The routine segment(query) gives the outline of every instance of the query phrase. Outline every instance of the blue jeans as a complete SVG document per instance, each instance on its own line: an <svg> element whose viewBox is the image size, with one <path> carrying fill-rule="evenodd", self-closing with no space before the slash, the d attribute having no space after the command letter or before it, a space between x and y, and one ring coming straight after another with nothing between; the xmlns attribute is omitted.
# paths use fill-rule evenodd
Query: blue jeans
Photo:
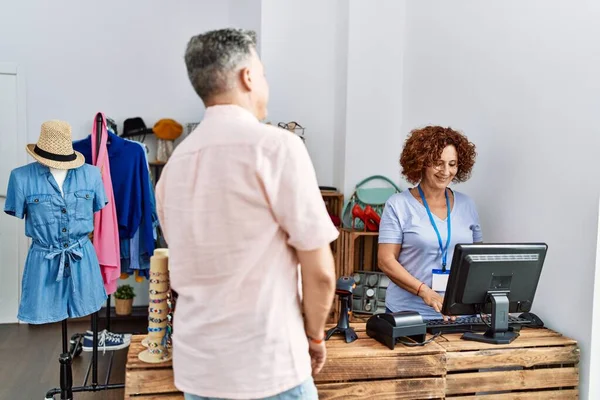
<svg viewBox="0 0 600 400"><path fill-rule="evenodd" d="M287 391L271 397L260 399L257 400L318 400L318 395L316 387L312 378L312 377L303 383ZM185 393L185 400L226 400L226 399L203 397Z"/></svg>

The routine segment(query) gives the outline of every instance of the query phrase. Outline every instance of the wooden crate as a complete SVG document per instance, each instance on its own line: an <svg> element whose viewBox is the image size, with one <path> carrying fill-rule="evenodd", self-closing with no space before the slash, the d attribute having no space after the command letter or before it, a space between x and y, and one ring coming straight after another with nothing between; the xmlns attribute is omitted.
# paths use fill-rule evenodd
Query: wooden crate
<svg viewBox="0 0 600 400"><path fill-rule="evenodd" d="M147 335L135 335L131 337L131 342L128 351L126 367L125 390L125 394L124 398L128 400L184 400L183 393L179 392L174 385L173 377L172 362L170 361L158 364L151 364L142 362L138 358L138 354L146 348L140 343Z"/></svg>
<svg viewBox="0 0 600 400"><path fill-rule="evenodd" d="M527 399L578 399L579 372L578 367L580 353L576 341L551 330L524 328L518 338L508 345L498 345L462 340L460 334L448 334L435 340L446 352L446 398L466 400Z"/></svg>
<svg viewBox="0 0 600 400"><path fill-rule="evenodd" d="M364 324L352 324L359 338L355 342L347 344L341 335L334 335L327 343L327 362L321 372L315 378L320 400L373 399L439 399L444 397L445 383L445 350L435 342L421 347L412 347L397 345L393 351L367 336Z"/></svg>
<svg viewBox="0 0 600 400"><path fill-rule="evenodd" d="M378 232L367 232L354 230L346 228L341 228L340 233L339 242L340 248L336 255L336 274L338 277L343 276L352 276L355 271L378 271L377 262Z"/></svg>
<svg viewBox="0 0 600 400"><path fill-rule="evenodd" d="M363 325L357 328L358 340L348 345L340 336L334 336L327 342L328 360L322 372L315 377L320 399L420 399L443 398L444 390L445 361L444 350L435 343L422 347L397 346L393 351L367 336ZM173 381L172 363L168 362L161 364L145 364L137 359L137 354L144 349L140 342L144 336L134 336L129 349L126 369L125 400L182 400L184 395L176 390Z"/></svg>
<svg viewBox="0 0 600 400"><path fill-rule="evenodd" d="M336 191L321 190L321 194L322 196L328 212L333 215L337 216L341 222L343 206L344 198L343 194ZM335 257L338 251L339 247L339 237L338 240L331 243L331 249ZM338 226L338 230L340 229Z"/></svg>
<svg viewBox="0 0 600 400"><path fill-rule="evenodd" d="M327 343L327 362L322 372L315 377L320 399L444 399L460 400L573 399L578 398L579 377L578 372L579 350L575 341L548 329L523 329L519 338L509 345L494 345L462 340L460 334L448 334L437 338L434 342L422 347L409 347L399 344L393 351L367 336L364 323L353 325L359 339L348 345L341 335L334 335ZM181 400L184 396L174 387L171 363L147 364L138 361L137 354L144 349L141 343L143 335L133 336L129 349L126 368L125 399L152 400Z"/></svg>
<svg viewBox="0 0 600 400"><path fill-rule="evenodd" d="M327 209L329 213L336 216L340 218L342 217L342 213L344 200L344 196L342 193L335 191L321 190L321 194L325 203Z"/></svg>
<svg viewBox="0 0 600 400"><path fill-rule="evenodd" d="M346 228L341 228L338 240L338 250L335 254L336 277L347 276L353 276L354 272L359 271L380 271L377 265L378 232L367 232L354 230ZM327 323L337 323L339 317L340 305L338 297L335 296ZM363 317L360 318L352 316L351 320L355 322L365 321Z"/></svg>

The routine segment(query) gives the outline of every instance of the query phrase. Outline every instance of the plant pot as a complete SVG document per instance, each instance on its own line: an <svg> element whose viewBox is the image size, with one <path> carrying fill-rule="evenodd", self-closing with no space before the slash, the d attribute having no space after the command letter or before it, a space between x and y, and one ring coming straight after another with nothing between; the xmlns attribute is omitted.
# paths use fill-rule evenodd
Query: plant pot
<svg viewBox="0 0 600 400"><path fill-rule="evenodd" d="M125 316L131 315L132 313L132 307L133 299L115 299L115 311L116 315Z"/></svg>

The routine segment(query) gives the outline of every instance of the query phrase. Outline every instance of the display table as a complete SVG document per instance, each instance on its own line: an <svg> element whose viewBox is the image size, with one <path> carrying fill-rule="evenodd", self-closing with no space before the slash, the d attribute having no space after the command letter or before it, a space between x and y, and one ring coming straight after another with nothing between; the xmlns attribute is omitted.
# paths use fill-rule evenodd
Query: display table
<svg viewBox="0 0 600 400"><path fill-rule="evenodd" d="M574 399L578 397L579 378L578 374L579 350L575 341L548 329L524 329L519 337L510 345L492 345L462 340L459 334L444 335L424 347L409 347L399 344L393 351L366 335L364 324L353 324L360 339L348 345L340 336L335 336L327 342L328 358L325 368L315 379L321 399L425 399L438 398L495 400L503 399ZM171 363L157 364L145 364L138 360L137 354L144 349L140 342L144 336L134 336L129 349L126 371L125 398L143 400L184 399L174 386Z"/></svg>

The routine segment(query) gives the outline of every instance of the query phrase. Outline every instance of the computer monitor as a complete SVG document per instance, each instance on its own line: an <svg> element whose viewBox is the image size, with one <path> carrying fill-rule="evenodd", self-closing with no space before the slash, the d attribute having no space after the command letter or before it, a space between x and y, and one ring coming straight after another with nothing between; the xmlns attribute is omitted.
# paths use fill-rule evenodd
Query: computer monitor
<svg viewBox="0 0 600 400"><path fill-rule="evenodd" d="M442 314L450 316L486 313L491 315L491 323L489 328L483 335L471 332L463 334L463 339L498 344L511 343L518 335L509 328L508 321L509 313L530 312L548 247L545 243L521 243L519 244L456 244L454 252L442 309Z"/></svg>

